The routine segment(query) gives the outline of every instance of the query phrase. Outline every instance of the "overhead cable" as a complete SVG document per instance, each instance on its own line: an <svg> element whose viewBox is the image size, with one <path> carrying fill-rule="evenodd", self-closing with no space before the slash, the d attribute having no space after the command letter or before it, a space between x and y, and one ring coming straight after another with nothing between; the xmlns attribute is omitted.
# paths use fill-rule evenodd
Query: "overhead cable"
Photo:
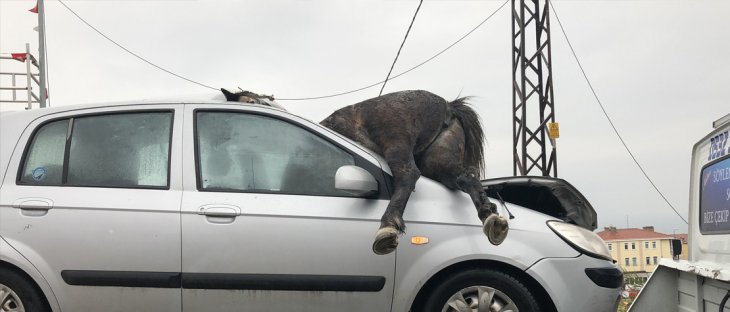
<svg viewBox="0 0 730 312"><path fill-rule="evenodd" d="M574 58L597 103L600 107L609 124L625 149L636 165L640 170L646 179L666 203L677 215L681 219L688 224L688 222L675 208L669 201L652 180L634 155L631 151L614 124L611 118L604 107L586 73L571 43L551 1L547 0L549 3L554 15L563 34Z"/></svg>
<svg viewBox="0 0 730 312"><path fill-rule="evenodd" d="M206 88L216 90L220 89L193 80L177 74L154 63L131 51L115 41L90 24L61 0L57 1L63 5L63 6L85 24L96 32L103 37L112 43L126 52L148 64L162 71L189 82Z"/></svg>
<svg viewBox="0 0 730 312"><path fill-rule="evenodd" d="M219 89L199 82L175 73L160 66L129 50L106 35L89 23L73 10L64 3L63 0L58 0L63 6L85 24L100 35L112 43L126 52L148 64L162 71L184 80L203 87L214 90ZM511 0L505 0L502 4L483 20L473 28L457 40L431 57L416 65L387 79L392 80L408 73L426 64L447 51L470 35L489 20L505 6ZM385 83L386 79L356 89L320 96L282 98L277 98L277 100L285 101L312 100L336 97L362 91L376 86Z"/></svg>
<svg viewBox="0 0 730 312"><path fill-rule="evenodd" d="M489 20L505 6L510 0L506 0L495 10L477 25L457 40L431 57L416 65L404 71L393 76L388 80L392 80L410 72L429 62L442 54L463 40L470 35ZM302 100L311 100L328 98L340 96L353 93L371 88L386 82L383 80L353 90L321 96L286 98L277 98L277 100L287 100L291 101Z"/></svg>
<svg viewBox="0 0 730 312"><path fill-rule="evenodd" d="M417 15L424 0L420 0L419 4L414 14L411 22L404 37L389 71L382 85L381 89L378 96L382 95L382 93L388 81L394 67L396 63L410 31L415 21Z"/></svg>

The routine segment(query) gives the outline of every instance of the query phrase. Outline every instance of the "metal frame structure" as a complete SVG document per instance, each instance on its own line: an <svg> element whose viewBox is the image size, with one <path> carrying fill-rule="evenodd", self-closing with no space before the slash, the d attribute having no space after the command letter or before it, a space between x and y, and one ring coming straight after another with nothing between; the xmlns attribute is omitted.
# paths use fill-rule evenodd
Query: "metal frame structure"
<svg viewBox="0 0 730 312"><path fill-rule="evenodd" d="M38 103L40 106L42 97L33 92L34 87L41 91L40 69L39 69L38 62L30 52L29 44L26 44L26 49L25 72L0 72L0 83L7 80L2 78L5 77L10 76L10 86L6 86L0 85L0 92L5 91L11 91L12 96L9 98L3 98L0 93L0 103L26 103L26 109L32 109L32 104ZM19 61L7 56L0 56L0 61L8 60L12 62L17 62ZM27 95L23 98L18 96L18 90ZM23 79L17 79L18 76L25 78ZM25 80L24 85L19 82ZM35 67L36 73L33 72L33 67Z"/></svg>
<svg viewBox="0 0 730 312"><path fill-rule="evenodd" d="M536 170L540 175L557 177L557 157L555 141L548 137L548 124L555 122L551 60L549 5L549 0L512 0L513 60L513 137L514 175L529 175ZM551 142L551 149L546 145Z"/></svg>

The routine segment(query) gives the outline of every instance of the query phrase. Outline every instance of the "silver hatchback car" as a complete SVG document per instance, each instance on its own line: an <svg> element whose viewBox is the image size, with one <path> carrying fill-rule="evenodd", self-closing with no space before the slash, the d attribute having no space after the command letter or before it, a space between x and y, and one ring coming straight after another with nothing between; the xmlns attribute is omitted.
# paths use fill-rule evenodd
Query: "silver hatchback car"
<svg viewBox="0 0 730 312"><path fill-rule="evenodd" d="M510 215L510 234L499 247L488 243L469 197L422 177L410 199L404 218L409 226L396 253L376 256L371 249L372 238L391 195L392 183L388 167L379 156L317 124L283 111L252 104L196 103L131 103L58 107L0 114L0 311L512 311L615 311L623 278L601 240L591 231L596 225L596 214L580 193L563 180L532 177L507 178L483 181L504 215Z"/></svg>

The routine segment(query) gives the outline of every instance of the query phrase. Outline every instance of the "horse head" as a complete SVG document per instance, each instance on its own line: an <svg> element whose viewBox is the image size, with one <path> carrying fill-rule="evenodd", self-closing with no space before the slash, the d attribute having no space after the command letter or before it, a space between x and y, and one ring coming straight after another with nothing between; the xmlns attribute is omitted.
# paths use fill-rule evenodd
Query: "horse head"
<svg viewBox="0 0 730 312"><path fill-rule="evenodd" d="M265 95L243 90L239 88L240 92L233 93L221 87L221 91L224 95L227 101L247 103L250 104L257 104L274 107L275 108L286 111L282 106L275 102L275 99L273 95Z"/></svg>

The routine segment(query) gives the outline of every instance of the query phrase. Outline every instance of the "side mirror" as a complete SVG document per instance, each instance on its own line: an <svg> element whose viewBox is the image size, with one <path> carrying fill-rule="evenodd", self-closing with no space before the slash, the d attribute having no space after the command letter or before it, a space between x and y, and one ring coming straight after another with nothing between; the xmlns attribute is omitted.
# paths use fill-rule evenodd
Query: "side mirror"
<svg viewBox="0 0 730 312"><path fill-rule="evenodd" d="M335 180L335 188L356 196L367 196L378 192L378 181L366 170L356 166L346 165L339 168L336 173Z"/></svg>

